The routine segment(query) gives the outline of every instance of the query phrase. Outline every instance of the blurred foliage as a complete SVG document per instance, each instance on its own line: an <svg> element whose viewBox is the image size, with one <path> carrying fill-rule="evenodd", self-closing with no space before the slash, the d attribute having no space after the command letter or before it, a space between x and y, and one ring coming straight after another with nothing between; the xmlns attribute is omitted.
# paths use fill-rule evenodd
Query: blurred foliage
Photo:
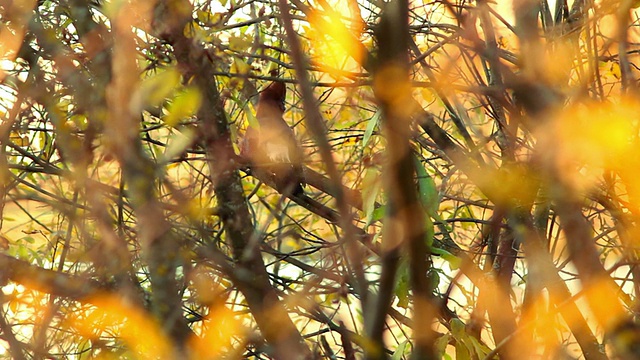
<svg viewBox="0 0 640 360"><path fill-rule="evenodd" d="M414 359L575 359L640 358L638 238L640 234L640 100L638 91L640 39L635 1L475 1L389 2L348 0L288 1L0 0L0 358L40 358L239 359L243 358ZM255 125L257 93L275 79L287 82L286 119L303 145L308 186L303 197L284 196L237 154L245 129ZM388 7L408 5L407 33L391 39L408 47L390 66L384 23ZM281 14L285 2L291 7L290 18ZM320 118L324 136L315 133Z"/></svg>

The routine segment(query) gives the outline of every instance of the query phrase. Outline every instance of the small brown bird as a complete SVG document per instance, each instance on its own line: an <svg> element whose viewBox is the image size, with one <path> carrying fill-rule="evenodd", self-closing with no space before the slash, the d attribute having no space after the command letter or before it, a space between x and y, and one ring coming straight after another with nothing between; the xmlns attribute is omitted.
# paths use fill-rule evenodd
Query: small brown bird
<svg viewBox="0 0 640 360"><path fill-rule="evenodd" d="M246 132L242 145L241 154L248 157L254 166L260 166L274 174L277 190L281 192L290 191L295 195L300 195L304 192L302 187L304 182L302 167L303 153L293 131L288 125L283 118L285 107L286 87L284 83L279 81L275 81L259 94L256 117L259 128L249 127Z"/></svg>

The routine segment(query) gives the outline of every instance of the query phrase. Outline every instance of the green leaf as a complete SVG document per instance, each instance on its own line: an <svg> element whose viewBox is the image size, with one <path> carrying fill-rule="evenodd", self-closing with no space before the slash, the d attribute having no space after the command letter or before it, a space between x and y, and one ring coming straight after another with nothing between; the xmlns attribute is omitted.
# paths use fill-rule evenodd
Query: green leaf
<svg viewBox="0 0 640 360"><path fill-rule="evenodd" d="M448 262L452 270L455 270L459 268L462 260L460 258L445 250L440 248L432 248L431 251L434 254L441 256L444 260Z"/></svg>
<svg viewBox="0 0 640 360"><path fill-rule="evenodd" d="M478 358L485 358L491 351L491 349L485 345L479 342L475 337L469 336L468 340L472 343L471 344L475 350L475 352L478 356Z"/></svg>
<svg viewBox="0 0 640 360"><path fill-rule="evenodd" d="M379 218L374 220L376 213L375 202L380 191L381 187L381 178L378 170L374 167L370 167L365 170L365 172L362 183L363 208L365 215L365 223L370 224L374 221L379 220Z"/></svg>
<svg viewBox="0 0 640 360"><path fill-rule="evenodd" d="M15 248L15 254L11 254L22 260L26 260L30 261L32 258L30 249L25 245L20 243L17 247L13 247L14 250Z"/></svg>
<svg viewBox="0 0 640 360"><path fill-rule="evenodd" d="M81 114L76 114L71 116L69 120L71 120L79 130L86 130L88 126L88 121L87 117Z"/></svg>
<svg viewBox="0 0 640 360"><path fill-rule="evenodd" d="M434 224L430 217L426 217L424 227L425 225L425 238L426 244L430 247L432 247L435 234L435 231Z"/></svg>
<svg viewBox="0 0 640 360"><path fill-rule="evenodd" d="M440 277L437 271L436 271L432 269L428 271L427 275L427 279L429 286L430 289L436 289L439 285L440 281Z"/></svg>
<svg viewBox="0 0 640 360"><path fill-rule="evenodd" d="M259 130L260 126L254 113L254 109L250 102L249 102L245 108L245 114L246 114L249 125L254 128Z"/></svg>
<svg viewBox="0 0 640 360"><path fill-rule="evenodd" d="M414 160L418 182L418 189L421 202L429 216L434 217L436 216L440 201L438 190L434 181L422 165L418 158L414 154Z"/></svg>
<svg viewBox="0 0 640 360"><path fill-rule="evenodd" d="M243 113L246 115L249 126L255 129L259 130L260 126L255 115L255 110L251 102L242 100L236 97L231 94L228 98L233 101L239 108L243 109Z"/></svg>
<svg viewBox="0 0 640 360"><path fill-rule="evenodd" d="M370 120L369 120L364 134L362 143L362 147L365 147L368 143L373 133L373 132L377 126L381 115L381 111L377 111Z"/></svg>
<svg viewBox="0 0 640 360"><path fill-rule="evenodd" d="M386 210L386 205L382 205L378 207L373 211L373 215L368 224L381 220L385 216Z"/></svg>
<svg viewBox="0 0 640 360"><path fill-rule="evenodd" d="M81 341L78 347L79 360L89 359L92 358L92 353L90 350L92 346L91 342L92 341L88 339Z"/></svg>
<svg viewBox="0 0 640 360"><path fill-rule="evenodd" d="M470 336L466 333L465 326L464 322L456 318L455 318L450 321L451 333L456 340L455 346L456 352L456 359L470 360L474 351L474 346L469 343Z"/></svg>
<svg viewBox="0 0 640 360"><path fill-rule="evenodd" d="M410 300L409 296L410 278L409 269L405 260L399 264L398 268L397 277L398 277L394 291L395 294L398 299L398 306L405 309L409 307Z"/></svg>
<svg viewBox="0 0 640 360"><path fill-rule="evenodd" d="M462 339L466 335L465 330L465 324L460 319L454 318L450 320L450 322L451 334L458 340Z"/></svg>
<svg viewBox="0 0 640 360"><path fill-rule="evenodd" d="M456 360L471 360L471 354L469 350L465 344L461 341L457 341L455 344L456 356Z"/></svg>
<svg viewBox="0 0 640 360"><path fill-rule="evenodd" d="M400 343L392 355L391 360L401 360L403 356L405 353L408 343L408 341L403 341L405 342Z"/></svg>
<svg viewBox="0 0 640 360"><path fill-rule="evenodd" d="M466 343L466 339L468 336L465 332L465 326L463 322L458 319L452 319L450 322L451 332L456 341L454 345L456 355L456 359L469 360L471 359L471 353Z"/></svg>
<svg viewBox="0 0 640 360"><path fill-rule="evenodd" d="M436 339L436 340L434 344L434 348L437 357L441 358L445 355L446 349L447 346L452 337L450 334L445 334Z"/></svg>
<svg viewBox="0 0 640 360"><path fill-rule="evenodd" d="M471 207L466 205L463 205L456 209L452 214L450 218L454 218L458 217L474 219L476 218L473 211ZM461 221L461 227L466 230L470 229L475 228L476 225L474 223L470 222L463 221L462 223Z"/></svg>

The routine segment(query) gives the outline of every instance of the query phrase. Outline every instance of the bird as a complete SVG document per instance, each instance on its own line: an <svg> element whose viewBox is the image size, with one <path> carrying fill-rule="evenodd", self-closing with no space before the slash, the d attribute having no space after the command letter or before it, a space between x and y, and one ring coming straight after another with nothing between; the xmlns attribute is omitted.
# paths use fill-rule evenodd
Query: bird
<svg viewBox="0 0 640 360"><path fill-rule="evenodd" d="M257 166L270 172L274 177L276 188L281 193L289 192L294 195L303 195L304 178L302 169L303 157L303 152L293 130L286 122L283 117L285 109L286 87L285 83L281 81L274 81L260 93L256 109L257 127L251 126L247 129L242 143L241 154L247 157L253 166Z"/></svg>

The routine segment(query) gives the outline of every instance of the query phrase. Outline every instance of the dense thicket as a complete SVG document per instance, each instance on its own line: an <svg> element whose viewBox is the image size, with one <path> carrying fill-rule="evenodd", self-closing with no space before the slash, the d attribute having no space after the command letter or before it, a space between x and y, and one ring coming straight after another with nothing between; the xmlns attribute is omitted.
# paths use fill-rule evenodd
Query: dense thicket
<svg viewBox="0 0 640 360"><path fill-rule="evenodd" d="M637 246L640 222L640 156L638 82L638 27L635 1L514 0L513 4L473 1L247 0L202 1L174 0L23 0L0 2L0 246L0 353L7 358L138 358L411 359L638 358L637 296L640 289ZM239 150L245 130L258 128L255 113L258 92L274 81L286 83L285 115L303 149L304 194L283 190L278 175L244 157Z"/></svg>

